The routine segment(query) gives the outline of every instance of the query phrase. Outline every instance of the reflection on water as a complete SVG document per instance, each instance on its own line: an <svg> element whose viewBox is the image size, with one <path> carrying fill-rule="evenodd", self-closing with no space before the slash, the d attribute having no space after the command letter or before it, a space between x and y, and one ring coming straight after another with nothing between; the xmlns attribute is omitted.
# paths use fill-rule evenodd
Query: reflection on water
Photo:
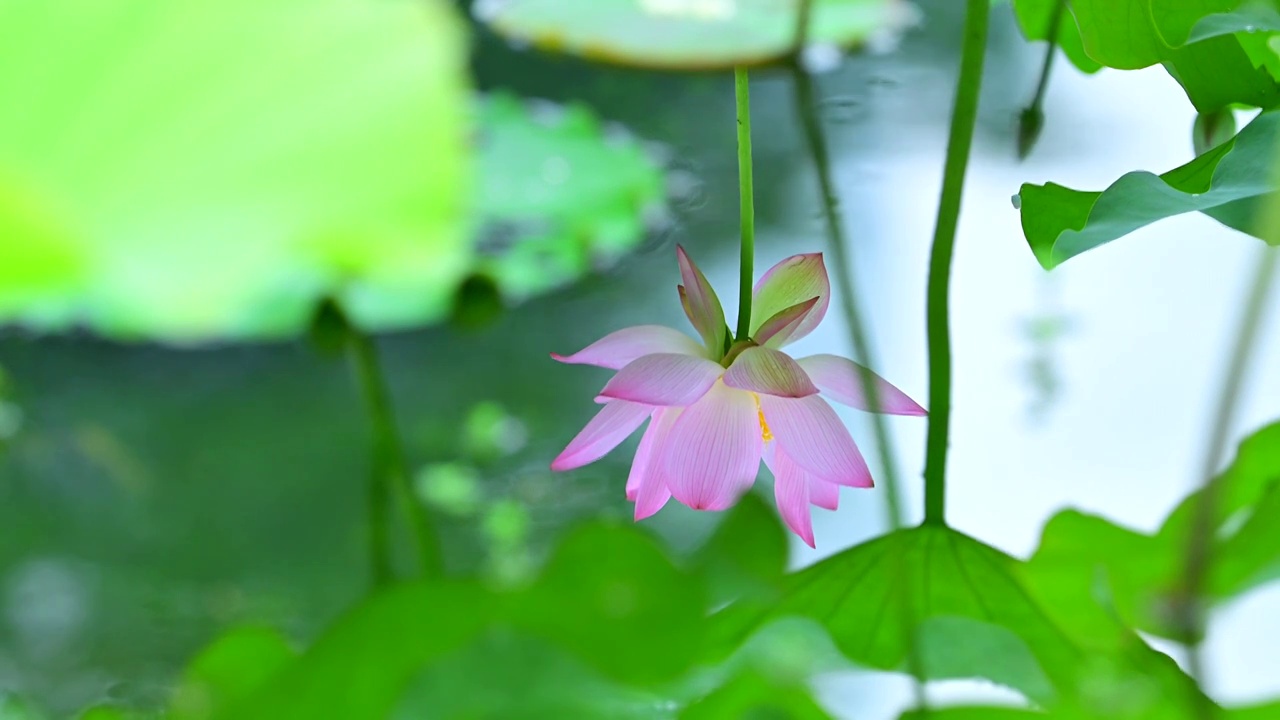
<svg viewBox="0 0 1280 720"><path fill-rule="evenodd" d="M257 619L304 638L362 592L366 575L362 521L365 427L346 367L297 343L178 352L77 338L36 339L10 333L0 340L0 360L12 379L0 397L0 685L23 689L63 711L108 696L155 703L183 660L220 626ZM1190 158L1192 110L1160 70L1081 77L1062 64L1049 91L1043 137L1027 163L1014 161L1014 118L1032 88L1040 50L1023 47L1007 17L995 25L980 130L960 227L953 296L956 375L949 504L956 526L1018 555L1029 552L1046 517L1070 504L1149 530L1191 486L1244 274L1258 244L1199 216L1170 220L1070 262L1047 280L1024 244L1009 198L1025 179L1099 189L1130 168L1165 170ZM482 85L557 100L579 99L667 148L673 170L669 180L680 222L617 267L557 294L529 302L478 330L436 328L384 338L387 370L422 494L445 511L450 566L519 577L560 527L583 515L631 516L621 489L630 455L625 446L608 459L570 474L550 475L546 464L595 410L589 399L608 374L555 365L546 353L574 350L610 330L639 323L681 325L672 243L683 242L721 289L735 283L737 207L731 85L723 75L673 76L596 67L563 58L523 54L482 36L475 69ZM852 58L819 79L862 305L874 331L878 371L918 400L927 397L923 317L926 260L940 178L961 4L936 0L896 54ZM821 215L783 73L760 72L754 85L760 268L794 252L822 248ZM1248 700L1280 689L1261 669L1274 666L1280 592L1258 593L1223 612L1209 647L1218 686L1227 700ZM819 551L796 546L795 562L804 563L882 531L879 491L848 492L839 512L814 511ZM818 685L840 717L889 718L909 697L905 683L835 672ZM919 507L924 423L892 417L909 509ZM1280 415L1280 375L1258 368L1238 426L1240 432ZM650 523L676 546L691 547L716 519L671 506ZM798 354L847 351L842 324L831 321L796 347ZM853 411L841 410L870 456L869 426ZM1276 356L1280 316L1275 312L1260 357ZM939 694L973 693L965 684L946 683Z"/></svg>

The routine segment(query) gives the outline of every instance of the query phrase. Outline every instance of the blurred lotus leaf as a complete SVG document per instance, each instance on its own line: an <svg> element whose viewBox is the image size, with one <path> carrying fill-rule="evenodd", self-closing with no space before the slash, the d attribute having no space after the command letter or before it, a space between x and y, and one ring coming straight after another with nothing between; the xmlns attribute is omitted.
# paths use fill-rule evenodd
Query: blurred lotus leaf
<svg viewBox="0 0 1280 720"><path fill-rule="evenodd" d="M87 4L74 0L0 0L5 51L0 63L0 92L6 99L0 130L0 319L47 329L84 324L111 335L183 341L280 336L304 329L318 296L334 294L358 324L377 327L404 325L444 310L453 284L469 262L464 208L469 185L464 37L460 23L440 3L309 0L203 2L199 0L142 0Z"/></svg>
<svg viewBox="0 0 1280 720"><path fill-rule="evenodd" d="M486 98L480 106L481 144L479 159L480 185L477 212L481 219L478 270L492 277L505 297L516 300L562 286L597 267L607 265L640 242L651 219L659 219L664 195L664 179L660 169L639 144L617 127L604 128L593 112L579 105L562 106L539 101L525 103L508 94L498 92Z"/></svg>
<svg viewBox="0 0 1280 720"><path fill-rule="evenodd" d="M480 102L480 186L473 182L472 122L477 109L467 89L464 31L445 3L283 0L275 3L136 0L87 6L77 0L0 1L5 52L0 62L0 228L0 321L52 332L82 326L116 338L186 342L279 338L305 331L321 299L333 298L355 325L372 330L412 326L446 318L462 280L477 271L493 276L504 296L517 298L565 283L643 238L641 211L661 198L661 172L634 142L605 142L598 120L583 108L531 110L508 95ZM483 239L505 232L503 244L488 243L479 267L472 260L478 219Z"/></svg>
<svg viewBox="0 0 1280 720"><path fill-rule="evenodd" d="M794 49L800 3L775 0L592 0L483 0L476 4L475 14L504 37L544 49L571 52L591 59L627 65L682 70L716 69L766 63L782 59ZM880 32L896 32L910 18L905 4L892 0L812 0L807 42L848 47L863 44Z"/></svg>

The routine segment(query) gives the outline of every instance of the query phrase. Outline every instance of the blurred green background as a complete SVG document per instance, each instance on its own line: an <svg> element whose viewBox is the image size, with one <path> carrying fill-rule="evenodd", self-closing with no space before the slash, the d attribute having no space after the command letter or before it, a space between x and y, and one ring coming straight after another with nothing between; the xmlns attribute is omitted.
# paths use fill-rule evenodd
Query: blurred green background
<svg viewBox="0 0 1280 720"><path fill-rule="evenodd" d="M0 685L59 717L100 701L153 710L167 705L189 659L227 627L271 627L303 645L369 590L364 482L369 463L367 421L347 365L308 338L318 303L335 299L357 326L376 332L419 498L438 516L448 570L512 586L530 579L565 532L584 518L631 519L621 486L631 457L623 451L573 473L552 475L547 464L590 416L602 373L554 364L547 353L571 351L618 327L649 322L684 327L675 298L674 243L680 241L717 280L733 278L738 215L732 84L724 71L636 69L535 50L500 37L483 21L492 8L429 2L147 3L0 0L0 319L0 673ZM890 336L893 381L922 397L919 317L889 307L924 295L893 284L892 257L922 252L924 233L875 224L874 208L890 193L925 212L935 202L940 155L908 186L884 176L875 147L937 146L948 110L963 6L946 0L914 3L849 2L829 19L833 39L858 38L860 49L847 55L817 45L821 115L838 159L853 164L840 185L863 262L865 313L883 327L916 323ZM753 72L756 186L761 260L822 248L821 210L810 182L785 71ZM492 717L467 705L478 689L500 684L519 696L590 695L597 679L566 654L498 633L417 680L400 707L404 717ZM1009 383L1007 416L1026 426L1025 404L1049 413L1059 389L1056 342L1066 329L1052 284L1037 284L1017 301L1026 326L993 330L1028 376ZM988 157L1012 157L1018 112L1030 92L1041 55L1027 47L1008 12L995 13L977 144ZM691 557L723 518L671 506L647 524L678 557ZM767 650L778 666L834 666L829 645L798 630L785 648ZM670 716L651 696L611 688L601 718ZM1004 158L979 178L976 192L1007 198L1024 174ZM772 24L747 19L742 44L767 55L786 47ZM857 540L877 530L880 498L869 494L853 512ZM1085 166L1078 135L1046 140L1048 156ZM697 56L676 37L655 65L711 63ZM874 692L827 701L852 718ZM834 322L821 342L842 347L844 331ZM913 479L917 445L902 443ZM1035 263L1018 236L1003 242Z"/></svg>

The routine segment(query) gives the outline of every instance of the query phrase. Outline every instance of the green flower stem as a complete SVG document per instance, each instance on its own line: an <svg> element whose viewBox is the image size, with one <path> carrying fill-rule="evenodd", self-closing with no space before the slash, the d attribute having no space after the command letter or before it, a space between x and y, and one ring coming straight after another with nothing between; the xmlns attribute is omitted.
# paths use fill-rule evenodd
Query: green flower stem
<svg viewBox="0 0 1280 720"><path fill-rule="evenodd" d="M1188 652L1188 672L1195 679L1204 682L1204 666L1200 647L1205 620L1200 601L1212 559L1212 548L1220 487L1216 475L1226 449L1247 373L1266 312L1268 298L1274 285L1280 258L1280 250L1263 248L1246 295L1234 346L1226 369L1200 476L1203 483L1189 535L1183 577L1182 627ZM1211 718L1217 716L1217 709L1204 693L1196 693L1195 701L1200 718ZM1272 234L1280 231L1280 203L1273 202L1268 221Z"/></svg>
<svg viewBox="0 0 1280 720"><path fill-rule="evenodd" d="M737 67L734 72L735 82L740 199L740 223L741 231L740 254L740 287L739 308L736 335L736 340L746 340L750 334L754 247L754 213L750 106L748 72L744 67Z"/></svg>
<svg viewBox="0 0 1280 720"><path fill-rule="evenodd" d="M990 5L989 0L967 0L960 71L950 128L941 195L931 254L927 298L927 330L930 372L929 401L929 421L926 445L925 483L925 523L945 525L946 465L949 437L951 393L951 351L949 331L949 295L951 267L965 175L974 133L988 28Z"/></svg>
<svg viewBox="0 0 1280 720"><path fill-rule="evenodd" d="M415 540L420 571L424 577L438 577L442 569L442 559L438 540L429 517L412 492L404 450L397 432L385 380L372 339L360 330L347 324L347 346L369 417L373 438L373 461L368 490L371 562L376 587L391 581L391 542L386 509L393 492Z"/></svg>

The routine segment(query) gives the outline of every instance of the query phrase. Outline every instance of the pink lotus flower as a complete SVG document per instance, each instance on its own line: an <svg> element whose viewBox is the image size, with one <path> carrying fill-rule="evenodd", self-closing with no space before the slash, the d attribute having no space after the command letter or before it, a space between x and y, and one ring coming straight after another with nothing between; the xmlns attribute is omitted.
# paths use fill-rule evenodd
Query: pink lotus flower
<svg viewBox="0 0 1280 720"><path fill-rule="evenodd" d="M785 523L810 546L815 546L809 504L835 510L840 486L872 487L871 474L852 438L823 396L862 410L872 410L863 393L859 364L829 353L794 359L779 349L809 334L825 316L831 290L821 253L791 256L771 268L754 286L749 339L732 340L716 292L681 248L676 248L683 285L678 288L682 304L703 345L676 330L654 324L617 330L571 356L551 355L564 363L593 365L618 370L596 399L605 405L551 464L553 471L569 470L595 461L613 449L648 419L626 485L627 498L635 503L636 521L654 514L672 497L696 510L726 510L754 484L762 458L775 477L775 499ZM881 413L924 416L925 411L901 391L875 375Z"/></svg>

